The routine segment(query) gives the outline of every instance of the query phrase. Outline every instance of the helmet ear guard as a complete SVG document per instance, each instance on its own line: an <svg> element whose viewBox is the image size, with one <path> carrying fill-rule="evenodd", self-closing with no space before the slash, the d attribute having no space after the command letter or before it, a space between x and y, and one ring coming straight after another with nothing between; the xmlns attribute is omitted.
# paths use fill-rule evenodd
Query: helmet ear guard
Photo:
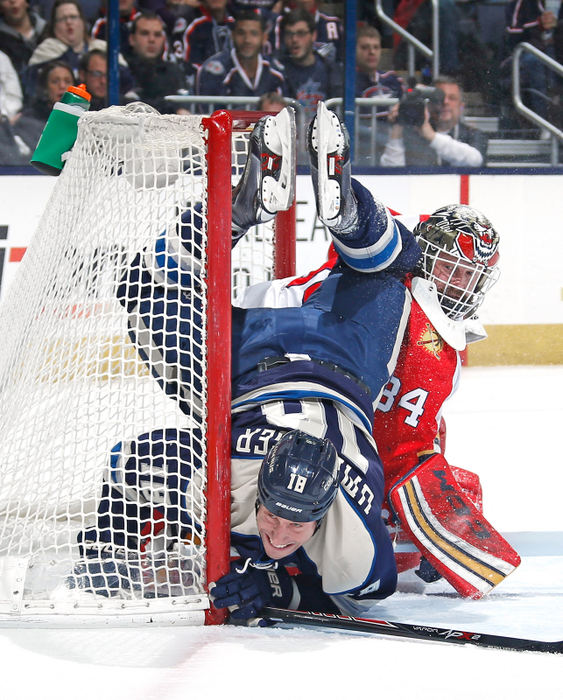
<svg viewBox="0 0 563 700"><path fill-rule="evenodd" d="M285 434L270 450L264 459L258 477L257 504L265 506L272 514L294 522L306 522L319 521L323 518L335 499L339 488L339 459L334 446L330 440L323 438L318 438L298 430L293 430Z"/></svg>
<svg viewBox="0 0 563 700"><path fill-rule="evenodd" d="M418 224L413 232L422 252L422 258L418 268L421 276L435 284L438 291L438 299L445 314L455 320L466 319L474 315L484 299L485 294L499 277L498 255L499 236L488 219L478 211L466 205L450 205L439 209L426 220Z"/></svg>

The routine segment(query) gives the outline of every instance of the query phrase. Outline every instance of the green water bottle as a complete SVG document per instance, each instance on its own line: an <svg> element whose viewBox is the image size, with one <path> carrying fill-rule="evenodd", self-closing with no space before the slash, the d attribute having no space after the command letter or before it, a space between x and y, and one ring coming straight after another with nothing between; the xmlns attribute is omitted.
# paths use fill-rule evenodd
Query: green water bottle
<svg viewBox="0 0 563 700"><path fill-rule="evenodd" d="M77 136L78 126L78 119L89 109L91 96L83 83L78 86L70 86L65 93L60 101L55 103L44 128L31 160L31 164L43 173L51 175L59 175L63 167L62 155L70 150L74 144Z"/></svg>

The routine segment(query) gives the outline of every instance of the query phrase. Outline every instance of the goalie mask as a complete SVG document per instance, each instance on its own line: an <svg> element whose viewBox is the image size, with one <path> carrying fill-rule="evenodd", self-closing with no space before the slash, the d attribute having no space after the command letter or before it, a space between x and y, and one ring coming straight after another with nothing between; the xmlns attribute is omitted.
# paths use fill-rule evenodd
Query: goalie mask
<svg viewBox="0 0 563 700"><path fill-rule="evenodd" d="M298 430L294 430L285 434L268 453L262 463L258 478L258 504L263 504L273 515L295 522L306 522L319 521L326 513L336 497L339 485L339 460L334 446L330 440L317 438Z"/></svg>
<svg viewBox="0 0 563 700"><path fill-rule="evenodd" d="M423 254L419 267L423 277L435 284L438 292L438 299L445 314L453 320L462 320L473 316L483 301L486 292L497 280L499 275L498 256L499 235L485 216L471 207L464 205L450 205L438 209L425 221L418 224L413 232Z"/></svg>

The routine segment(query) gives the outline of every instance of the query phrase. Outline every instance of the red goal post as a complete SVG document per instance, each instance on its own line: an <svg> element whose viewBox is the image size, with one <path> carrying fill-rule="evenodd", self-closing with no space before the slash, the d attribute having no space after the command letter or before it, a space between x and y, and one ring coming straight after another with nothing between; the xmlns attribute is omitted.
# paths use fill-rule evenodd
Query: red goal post
<svg viewBox="0 0 563 700"><path fill-rule="evenodd" d="M53 191L37 231L0 308L0 331L4 340L0 368L0 621L2 625L30 622L97 625L145 622L196 624L221 622L222 615L210 607L206 585L228 567L230 481L230 311L233 283L229 274L231 255L231 185L240 176L245 142L258 115L218 112L209 117L162 115L136 104L88 114L80 120L78 138ZM164 231L179 231L185 211L202 202L201 248L192 252L194 287L185 294L198 299L203 311L200 330L183 342L202 356L202 374L192 386L181 386L181 363L171 366L157 357L154 346L143 346L143 329L118 300L116 293L132 265L156 259L155 248ZM274 229L255 233L261 248L253 248L253 235L243 242L244 265L251 283L260 268L270 278L294 273L295 212L279 216ZM118 518L111 519L113 530L101 525L100 509L108 493L124 507L132 502L145 515L143 535L129 533ZM111 548L89 559L78 543L89 532L95 540L110 530L128 541L119 558ZM143 489L140 478L132 482L132 465L152 481L158 472L166 484L160 491ZM159 375L177 372L177 389L165 392ZM135 571L130 587L120 585L124 561L128 572ZM194 447L193 454L185 451L186 440ZM170 487L169 474L179 477Z"/></svg>

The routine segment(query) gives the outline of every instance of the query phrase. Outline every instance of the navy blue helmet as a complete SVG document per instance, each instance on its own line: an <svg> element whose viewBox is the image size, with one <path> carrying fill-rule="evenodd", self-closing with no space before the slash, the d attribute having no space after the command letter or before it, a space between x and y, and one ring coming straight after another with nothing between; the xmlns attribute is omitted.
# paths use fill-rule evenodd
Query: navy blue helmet
<svg viewBox="0 0 563 700"><path fill-rule="evenodd" d="M339 460L334 446L330 440L318 438L298 430L292 430L285 434L270 450L262 463L258 478L258 502L263 505L274 515L296 522L309 522L321 520L336 497L339 485Z"/></svg>

